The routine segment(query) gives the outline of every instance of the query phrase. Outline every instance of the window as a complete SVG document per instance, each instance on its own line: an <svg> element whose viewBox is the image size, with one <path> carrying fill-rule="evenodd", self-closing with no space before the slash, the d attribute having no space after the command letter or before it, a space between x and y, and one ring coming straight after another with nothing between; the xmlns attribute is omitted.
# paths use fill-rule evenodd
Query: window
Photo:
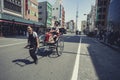
<svg viewBox="0 0 120 80"><path fill-rule="evenodd" d="M39 14L42 14L42 12L39 12Z"/></svg>
<svg viewBox="0 0 120 80"><path fill-rule="evenodd" d="M98 12L102 12L102 8L99 8Z"/></svg>
<svg viewBox="0 0 120 80"><path fill-rule="evenodd" d="M100 20L102 18L100 14L98 17Z"/></svg>
<svg viewBox="0 0 120 80"><path fill-rule="evenodd" d="M28 14L30 14L30 10L28 10Z"/></svg>
<svg viewBox="0 0 120 80"><path fill-rule="evenodd" d="M53 9L54 11L54 8Z"/></svg>
<svg viewBox="0 0 120 80"><path fill-rule="evenodd" d="M106 10L106 8L103 8L103 12L107 11Z"/></svg>
<svg viewBox="0 0 120 80"><path fill-rule="evenodd" d="M35 14L34 12L34 16L37 16L36 12Z"/></svg>
<svg viewBox="0 0 120 80"><path fill-rule="evenodd" d="M43 18L39 18L39 21L43 20L41 19Z"/></svg>
<svg viewBox="0 0 120 80"><path fill-rule="evenodd" d="M104 1L104 5L107 5L107 1Z"/></svg>
<svg viewBox="0 0 120 80"><path fill-rule="evenodd" d="M56 16L53 16L53 19L56 19Z"/></svg>
<svg viewBox="0 0 120 80"><path fill-rule="evenodd" d="M40 9L43 7L41 6L37 7Z"/></svg>
<svg viewBox="0 0 120 80"><path fill-rule="evenodd" d="M55 9L58 10L58 8Z"/></svg>
<svg viewBox="0 0 120 80"><path fill-rule="evenodd" d="M102 19L105 19L105 15L102 15Z"/></svg>
<svg viewBox="0 0 120 80"><path fill-rule="evenodd" d="M101 22L103 26L105 25L104 21Z"/></svg>

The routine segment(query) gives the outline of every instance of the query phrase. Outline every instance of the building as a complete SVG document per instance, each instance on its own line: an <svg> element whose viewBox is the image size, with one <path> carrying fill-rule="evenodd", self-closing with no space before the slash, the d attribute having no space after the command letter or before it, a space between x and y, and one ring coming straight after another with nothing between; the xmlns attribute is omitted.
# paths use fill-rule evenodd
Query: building
<svg viewBox="0 0 120 80"><path fill-rule="evenodd" d="M89 33L89 29L90 21L90 14L87 14L87 21L86 32Z"/></svg>
<svg viewBox="0 0 120 80"><path fill-rule="evenodd" d="M38 22L38 4L37 0L24 0L24 17L25 19Z"/></svg>
<svg viewBox="0 0 120 80"><path fill-rule="evenodd" d="M107 28L107 19L108 13L109 1L111 0L96 0L97 11L96 16L96 25L99 31L100 30L106 30Z"/></svg>
<svg viewBox="0 0 120 80"><path fill-rule="evenodd" d="M59 22L61 27L64 27L65 21L65 12L64 8L62 4L62 0L56 0L56 1L53 6L52 17L52 25L54 26L55 21L58 21Z"/></svg>
<svg viewBox="0 0 120 80"><path fill-rule="evenodd" d="M108 15L108 31L120 31L120 7L119 3L120 5L120 0L111 0L110 3Z"/></svg>
<svg viewBox="0 0 120 80"><path fill-rule="evenodd" d="M90 23L89 28L90 26L89 30L90 32L94 32L95 28L95 22L96 14L96 10L95 6L92 5L91 7L90 18Z"/></svg>
<svg viewBox="0 0 120 80"><path fill-rule="evenodd" d="M85 32L87 25L87 21L81 21L81 30L84 34L86 31Z"/></svg>
<svg viewBox="0 0 120 80"><path fill-rule="evenodd" d="M21 35L25 35L26 33L27 26L29 25L34 26L32 27L36 30L38 30L39 27L41 27L42 23L38 23L37 15L36 13L36 18L33 17L33 19L30 18L30 20L27 15L29 12L29 8L30 6L27 5L29 1L27 0L22 1L24 0L0 0L0 36L6 36ZM30 1L31 6L32 6L31 2ZM31 1L33 1L31 0L29 0ZM36 0L33 0L34 1Z"/></svg>
<svg viewBox="0 0 120 80"><path fill-rule="evenodd" d="M96 16L96 7L92 5L91 7L91 11L90 12L87 16L87 25L86 30L89 34L89 32L94 32L95 28L95 24Z"/></svg>
<svg viewBox="0 0 120 80"><path fill-rule="evenodd" d="M74 20L71 20L67 22L66 25L66 29L69 31L74 32L75 30L75 24Z"/></svg>
<svg viewBox="0 0 120 80"><path fill-rule="evenodd" d="M18 29L18 27L16 28L13 27L17 25L13 25L15 22L15 18L19 18L19 21L22 17L23 19L23 4L22 6L23 2L24 1L18 0L14 1L10 0L0 0L0 36L14 35L16 33L15 30L16 29Z"/></svg>
<svg viewBox="0 0 120 80"><path fill-rule="evenodd" d="M46 2L39 2L39 7L38 5L39 13L38 11L39 17L38 19L40 20L38 21L44 23L44 26L47 27L51 27L52 23L52 6L49 2L45 1Z"/></svg>

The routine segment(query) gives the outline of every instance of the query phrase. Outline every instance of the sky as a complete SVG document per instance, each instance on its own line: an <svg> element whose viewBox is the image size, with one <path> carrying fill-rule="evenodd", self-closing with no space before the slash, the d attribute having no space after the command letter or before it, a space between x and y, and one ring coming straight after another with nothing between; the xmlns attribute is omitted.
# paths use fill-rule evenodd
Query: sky
<svg viewBox="0 0 120 80"><path fill-rule="evenodd" d="M79 11L78 17L79 15L78 20L78 26L81 26L81 21L86 20L86 16L83 14L88 14L89 13L91 9L91 5L94 5L95 4L95 0L63 0L63 5L65 9L65 21L67 22L71 20L76 20L76 15L77 5L79 5L78 11ZM55 4L53 3L57 0L47 0L49 3L50 2L51 4ZM46 1L46 0L37 0L40 2L45 1Z"/></svg>

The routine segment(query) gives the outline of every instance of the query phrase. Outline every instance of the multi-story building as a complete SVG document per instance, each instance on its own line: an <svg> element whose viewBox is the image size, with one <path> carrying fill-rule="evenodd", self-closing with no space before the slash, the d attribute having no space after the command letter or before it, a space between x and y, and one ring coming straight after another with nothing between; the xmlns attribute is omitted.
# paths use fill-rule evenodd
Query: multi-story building
<svg viewBox="0 0 120 80"><path fill-rule="evenodd" d="M75 30L75 24L74 20L71 20L67 22L66 25L66 29L69 31L74 32Z"/></svg>
<svg viewBox="0 0 120 80"><path fill-rule="evenodd" d="M120 0L111 0L110 3L108 15L108 26L107 26L109 31L112 31L110 30L115 31L120 31Z"/></svg>
<svg viewBox="0 0 120 80"><path fill-rule="evenodd" d="M96 7L92 5L91 7L91 11L90 12L87 16L87 25L86 30L89 32L94 32L95 28L95 24L96 12Z"/></svg>
<svg viewBox="0 0 120 80"><path fill-rule="evenodd" d="M99 30L106 30L107 28L107 19L108 13L109 1L111 0L96 0L97 11L96 16L96 25Z"/></svg>
<svg viewBox="0 0 120 80"><path fill-rule="evenodd" d="M38 22L38 4L37 0L24 0L24 17L25 19Z"/></svg>
<svg viewBox="0 0 120 80"><path fill-rule="evenodd" d="M52 6L49 2L45 1L46 2L39 2L39 7L38 5L39 12L38 10L39 19L38 17L39 21L40 22L44 23L44 26L47 27L51 27L52 23Z"/></svg>
<svg viewBox="0 0 120 80"><path fill-rule="evenodd" d="M28 20L27 13L29 13L29 7L33 8L31 7L32 5L30 2L31 6L29 6L27 5L29 1L27 0L0 0L0 36L7 36L12 35L10 36L15 35L25 35L27 26L29 25L34 26L34 28L39 28L42 24L43 23L38 23L37 15L36 13L36 18L33 17L33 19L29 18L32 20ZM34 0L29 0L32 1L36 1ZM27 10L28 8L28 12ZM37 30L39 29L35 29Z"/></svg>
<svg viewBox="0 0 120 80"><path fill-rule="evenodd" d="M21 17L23 17L23 4L22 6L23 2L24 1L18 0L0 0L0 9L1 13L4 13L16 16Z"/></svg>
<svg viewBox="0 0 120 80"><path fill-rule="evenodd" d="M81 30L84 34L87 26L87 21L81 21Z"/></svg>
<svg viewBox="0 0 120 80"><path fill-rule="evenodd" d="M23 2L24 1L18 0L14 0L16 1L10 0L0 0L0 36L14 35L13 34L15 33L15 29L14 26L16 25L12 25L15 23L15 18L19 18L19 19L23 18L23 4L22 6Z"/></svg>
<svg viewBox="0 0 120 80"><path fill-rule="evenodd" d="M90 24L89 28L90 26L89 30L90 32L94 32L95 28L95 22L96 14L96 10L95 6L91 6L90 19Z"/></svg>
<svg viewBox="0 0 120 80"><path fill-rule="evenodd" d="M63 27L65 22L64 23L65 19L65 13L64 8L62 4L62 0L56 0L55 4L53 5L52 18L53 16L52 23L53 27L54 26L54 22L57 21L59 22L61 27Z"/></svg>

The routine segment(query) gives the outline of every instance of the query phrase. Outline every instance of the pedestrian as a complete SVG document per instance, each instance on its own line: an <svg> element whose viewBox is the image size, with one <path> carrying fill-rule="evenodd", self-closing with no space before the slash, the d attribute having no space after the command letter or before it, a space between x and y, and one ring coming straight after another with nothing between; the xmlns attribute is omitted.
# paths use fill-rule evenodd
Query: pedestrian
<svg viewBox="0 0 120 80"><path fill-rule="evenodd" d="M28 26L27 29L28 33L27 34L28 39L28 43L30 50L29 48L29 53L31 57L34 61L35 65L36 64L38 63L38 59L36 55L36 50L38 50L39 46L39 41L37 33L34 31L33 30L31 26Z"/></svg>

